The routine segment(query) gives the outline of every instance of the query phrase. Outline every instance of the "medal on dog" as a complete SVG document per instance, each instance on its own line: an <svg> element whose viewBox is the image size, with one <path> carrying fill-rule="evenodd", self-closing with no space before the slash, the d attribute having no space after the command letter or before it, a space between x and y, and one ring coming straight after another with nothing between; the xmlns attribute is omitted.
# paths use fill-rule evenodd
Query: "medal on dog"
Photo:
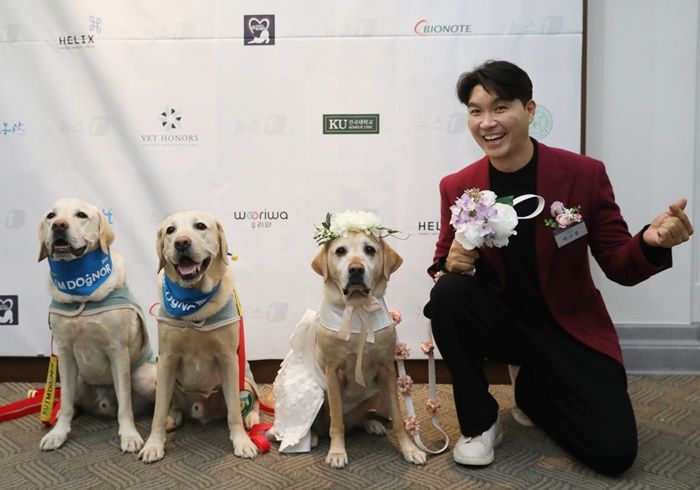
<svg viewBox="0 0 700 490"><path fill-rule="evenodd" d="M241 414L244 419L252 410L254 401L253 394L250 390L246 389L240 389L240 404Z"/></svg>

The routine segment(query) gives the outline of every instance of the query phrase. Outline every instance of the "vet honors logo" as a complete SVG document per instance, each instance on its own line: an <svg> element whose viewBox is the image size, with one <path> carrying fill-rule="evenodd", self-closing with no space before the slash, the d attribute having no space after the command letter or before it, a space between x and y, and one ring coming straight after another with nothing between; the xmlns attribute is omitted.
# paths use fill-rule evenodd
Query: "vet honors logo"
<svg viewBox="0 0 700 490"><path fill-rule="evenodd" d="M538 140L545 138L550 133L553 126L553 118L551 113L544 105L537 105L535 114L533 120L529 125L529 135Z"/></svg>
<svg viewBox="0 0 700 490"><path fill-rule="evenodd" d="M275 45L275 15L260 15L244 15L244 45L248 46L253 45Z"/></svg>
<svg viewBox="0 0 700 490"><path fill-rule="evenodd" d="M323 134L379 134L379 114L323 114Z"/></svg>
<svg viewBox="0 0 700 490"><path fill-rule="evenodd" d="M0 325L18 325L18 295L8 295L6 296L0 296Z"/></svg>
<svg viewBox="0 0 700 490"><path fill-rule="evenodd" d="M158 124L161 130L161 133L141 134L140 136L142 145L152 146L173 145L186 145L190 146L197 145L199 141L199 134L185 133L181 131L183 128L183 115L179 110L172 106L167 106L158 114Z"/></svg>
<svg viewBox="0 0 700 490"><path fill-rule="evenodd" d="M246 222L250 224L251 229L258 230L270 229L277 223L285 221L289 219L288 212L283 210L272 210L265 209L258 211L247 211L243 210L239 211L234 211L233 216L236 221Z"/></svg>

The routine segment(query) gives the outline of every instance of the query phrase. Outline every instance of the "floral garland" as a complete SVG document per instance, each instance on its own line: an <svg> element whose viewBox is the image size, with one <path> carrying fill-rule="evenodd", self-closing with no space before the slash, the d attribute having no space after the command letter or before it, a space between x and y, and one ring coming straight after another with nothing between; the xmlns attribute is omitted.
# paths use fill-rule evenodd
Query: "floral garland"
<svg viewBox="0 0 700 490"><path fill-rule="evenodd" d="M362 232L368 235L373 235L378 238L382 238L400 233L399 231L382 226L380 218L374 213L361 210L346 210L345 212L332 214L327 212L325 221L321 223L320 227L316 226L316 230L313 236L318 245L322 245L331 241L339 237L347 237L349 232Z"/></svg>

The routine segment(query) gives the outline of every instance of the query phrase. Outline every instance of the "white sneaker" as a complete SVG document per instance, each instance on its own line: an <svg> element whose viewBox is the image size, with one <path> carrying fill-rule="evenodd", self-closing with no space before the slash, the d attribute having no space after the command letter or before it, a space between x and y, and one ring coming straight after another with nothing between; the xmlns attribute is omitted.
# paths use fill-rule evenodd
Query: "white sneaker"
<svg viewBox="0 0 700 490"><path fill-rule="evenodd" d="M460 436L453 450L453 458L457 463L466 465L483 466L494 462L495 454L494 448L501 443L503 436L499 417L496 422L486 431L480 435L471 437Z"/></svg>

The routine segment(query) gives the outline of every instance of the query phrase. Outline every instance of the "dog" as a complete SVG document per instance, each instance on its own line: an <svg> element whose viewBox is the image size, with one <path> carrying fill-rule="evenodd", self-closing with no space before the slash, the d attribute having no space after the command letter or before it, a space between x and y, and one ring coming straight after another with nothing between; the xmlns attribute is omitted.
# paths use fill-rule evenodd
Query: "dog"
<svg viewBox="0 0 700 490"><path fill-rule="evenodd" d="M164 445L170 417L176 426L183 410L201 421L207 421L217 412L226 416L234 453L238 457L254 458L258 450L245 432L239 404L239 370L237 354L240 320L234 297L234 271L228 266L227 243L223 228L213 215L204 212L186 211L167 217L160 226L157 235L157 251L159 259L158 281L161 298L161 308L158 314L159 352L156 397L151 433L139 455L140 459L147 463L158 461L164 457ZM222 411L221 397L225 403L226 411ZM212 413L203 415L208 408Z"/></svg>
<svg viewBox="0 0 700 490"><path fill-rule="evenodd" d="M317 443L316 434L326 433L330 434L330 449L324 461L333 468L344 468L348 463L344 437L347 428L360 425L369 433L383 435L386 429L379 419L389 419L393 422L401 452L407 462L424 465L427 455L416 446L403 426L403 418L398 399L394 359L396 340L395 325L382 299L390 276L402 263L402 258L380 237L362 232L350 232L325 243L312 262L312 269L324 278L323 297L320 314L309 309L292 336L292 350L283 363L274 384L276 419L269 435L281 441L280 452L288 447L294 453L307 436L301 434L308 429L302 420L309 414L298 414L298 407L313 411L312 431L305 450ZM365 325L355 331L353 325Z"/></svg>
<svg viewBox="0 0 700 490"><path fill-rule="evenodd" d="M76 406L100 415L117 416L119 425L120 447L123 452L137 452L144 444L134 424L134 408L145 409L154 402L156 369L143 316L131 297L126 286L126 267L124 259L109 248L116 236L101 211L95 206L76 199L64 198L57 201L39 224L39 262L48 258L51 271L49 290L52 300L49 316L49 323L56 345L61 383L61 407L55 427L40 440L41 450L56 450L67 440Z"/></svg>

